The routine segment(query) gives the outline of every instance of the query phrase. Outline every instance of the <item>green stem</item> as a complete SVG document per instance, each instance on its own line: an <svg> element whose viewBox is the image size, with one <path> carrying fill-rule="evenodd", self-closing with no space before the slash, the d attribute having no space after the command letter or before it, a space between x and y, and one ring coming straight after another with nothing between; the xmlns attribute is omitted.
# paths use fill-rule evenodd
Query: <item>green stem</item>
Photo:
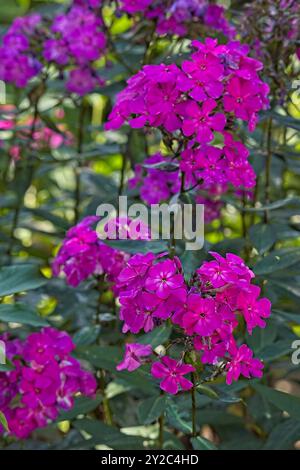
<svg viewBox="0 0 300 470"><path fill-rule="evenodd" d="M14 248L16 239L14 233L18 226L19 222L20 215L23 205L24 197L18 195L18 198L14 213L12 224L9 237L10 239L9 245L6 253L8 258L8 263L11 264L12 260L12 255ZM30 145L33 139L36 127L38 116L38 110L39 98L37 98L34 104L33 120L32 123L29 136L29 151L30 149ZM34 165L33 160L29 154L28 161L29 165L31 169L30 174L29 187L34 177Z"/></svg>
<svg viewBox="0 0 300 470"><path fill-rule="evenodd" d="M159 418L159 428L158 445L158 446L161 451L163 449L164 441L164 415L162 414Z"/></svg>
<svg viewBox="0 0 300 470"><path fill-rule="evenodd" d="M83 100L80 105L78 118L77 141L77 163L75 169L75 193L74 220L75 224L78 223L80 215L81 186L81 166L82 168L81 156L83 147L84 133L84 126L85 108Z"/></svg>
<svg viewBox="0 0 300 470"><path fill-rule="evenodd" d="M196 393L195 382L196 382L194 373L191 374L193 386L191 390L192 409L192 437L196 437L197 433L196 422Z"/></svg>
<svg viewBox="0 0 300 470"><path fill-rule="evenodd" d="M267 134L267 145L266 167L265 174L265 203L267 206L270 202L271 179L271 172L272 150L272 117L270 117L268 121ZM269 219L269 212L267 209L265 212L265 223L268 223Z"/></svg>
<svg viewBox="0 0 300 470"><path fill-rule="evenodd" d="M127 163L127 156L125 152L122 156L122 165L120 173L120 181L119 185L118 194L120 197L123 193L125 184L125 180Z"/></svg>
<svg viewBox="0 0 300 470"><path fill-rule="evenodd" d="M100 373L100 379L99 381L100 389L103 399L103 408L104 422L109 425L113 425L112 411L111 410L109 400L106 395L105 390L105 379L104 372L101 368Z"/></svg>

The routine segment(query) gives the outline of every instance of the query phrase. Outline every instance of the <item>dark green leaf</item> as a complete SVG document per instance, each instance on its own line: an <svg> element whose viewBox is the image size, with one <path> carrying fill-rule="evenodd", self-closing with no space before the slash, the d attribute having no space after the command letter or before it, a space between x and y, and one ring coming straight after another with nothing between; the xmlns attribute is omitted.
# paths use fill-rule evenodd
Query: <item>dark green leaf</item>
<svg viewBox="0 0 300 470"><path fill-rule="evenodd" d="M300 398L280 391L275 390L269 387L260 384L256 384L252 386L268 401L274 405L281 410L286 412L293 418L300 419Z"/></svg>
<svg viewBox="0 0 300 470"><path fill-rule="evenodd" d="M60 421L72 420L79 416L80 415L84 415L92 411L98 407L102 401L102 397L98 396L94 399L89 398L87 397L82 396L75 398L75 402L73 407L70 411L61 412L59 416L57 421L62 422Z"/></svg>
<svg viewBox="0 0 300 470"><path fill-rule="evenodd" d="M165 395L158 395L160 396L151 397L141 402L138 408L138 415L140 423L145 425L150 424L159 418L164 412L166 408L167 398Z"/></svg>
<svg viewBox="0 0 300 470"><path fill-rule="evenodd" d="M216 446L210 441L202 437L198 436L199 437L191 438L191 442L194 450L218 450Z"/></svg>
<svg viewBox="0 0 300 470"><path fill-rule="evenodd" d="M292 419L286 419L285 422L278 424L271 432L266 443L263 448L265 450L282 450L293 449L295 441L299 440L300 436L300 422L296 420Z"/></svg>
<svg viewBox="0 0 300 470"><path fill-rule="evenodd" d="M140 437L127 435L121 432L116 428L107 425L99 421L92 420L86 419L82 419L74 422L73 424L78 430L83 431L91 435L94 443L97 442L97 444L105 444L113 449L120 450L125 450L129 449L134 450L139 449L144 449L143 443L145 439Z"/></svg>
<svg viewBox="0 0 300 470"><path fill-rule="evenodd" d="M189 435L192 431L192 426L190 421L186 421L186 417L182 415L177 405L174 401L170 400L169 400L167 404L167 406L166 411L169 424L179 430Z"/></svg>
<svg viewBox="0 0 300 470"><path fill-rule="evenodd" d="M262 275L271 274L276 271L290 267L300 262L300 252L298 248L297 250L293 250L285 252L281 251L276 251L266 256L256 263L255 268L254 266L254 271L256 275Z"/></svg>
<svg viewBox="0 0 300 470"><path fill-rule="evenodd" d="M149 344L154 348L165 343L169 338L171 334L171 327L170 327L165 324L156 328L150 332L141 336L138 337L138 342L142 344Z"/></svg>
<svg viewBox="0 0 300 470"><path fill-rule="evenodd" d="M28 307L24 304L17 303L19 304L0 304L0 321L5 322L10 322L33 326L35 327L46 326L48 325L48 322L44 319L42 317L38 316L36 312Z"/></svg>
<svg viewBox="0 0 300 470"><path fill-rule="evenodd" d="M40 272L38 267L33 265L13 265L15 266L4 267L0 269L0 296L4 296L13 294L18 292L25 291L38 288L45 284L48 280L41 276Z"/></svg>
<svg viewBox="0 0 300 470"><path fill-rule="evenodd" d="M258 224L250 227L249 233L250 239L253 245L257 250L261 254L267 251L273 245L276 240L276 233L271 225L262 224Z"/></svg>

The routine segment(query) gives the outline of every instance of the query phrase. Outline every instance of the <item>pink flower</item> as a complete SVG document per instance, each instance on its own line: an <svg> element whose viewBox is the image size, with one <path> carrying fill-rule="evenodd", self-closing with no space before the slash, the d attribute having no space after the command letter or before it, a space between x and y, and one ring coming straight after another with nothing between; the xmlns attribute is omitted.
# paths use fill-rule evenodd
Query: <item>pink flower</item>
<svg viewBox="0 0 300 470"><path fill-rule="evenodd" d="M125 347L125 355L123 361L117 366L117 370L120 371L126 369L130 372L139 368L142 364L142 358L148 356L152 354L152 347L149 345L145 345L137 343L128 343Z"/></svg>
<svg viewBox="0 0 300 470"><path fill-rule="evenodd" d="M76 288L83 280L94 274L98 275L105 274L109 282L114 282L114 289L117 289L115 282L129 257L124 253L110 247L99 239L96 231L92 227L95 223L99 221L99 217L94 216L90 216L85 218L79 223L68 231L65 239L57 255L52 264L53 274L57 277L62 271L66 275L68 284Z"/></svg>
<svg viewBox="0 0 300 470"><path fill-rule="evenodd" d="M235 345L231 347L232 359L227 363L226 370L227 368L226 382L229 386L233 380L237 381L240 375L242 375L247 378L256 377L261 378L263 374L262 370L264 366L262 362L258 359L253 359L253 351L244 344L237 348Z"/></svg>
<svg viewBox="0 0 300 470"><path fill-rule="evenodd" d="M204 101L208 99L208 97L215 99L219 98L223 92L222 76L224 71L224 68L220 61L216 56L202 52L193 54L193 61L187 61L183 62L182 67L183 70L188 76L181 75L178 80L178 86L183 91L188 91L190 96L197 101Z"/></svg>
<svg viewBox="0 0 300 470"><path fill-rule="evenodd" d="M152 2L152 0L122 0L121 3L122 3L121 8L128 13L133 14L137 12L140 12L147 8Z"/></svg>
<svg viewBox="0 0 300 470"><path fill-rule="evenodd" d="M226 122L226 118L223 113L219 113L212 115L212 111L217 107L217 103L214 99L209 99L204 102L201 108L195 103L191 102L187 104L185 113L187 117L182 124L182 128L184 135L188 137L195 134L195 139L200 143L207 143L213 140L214 137L213 130L217 131L221 131L224 129Z"/></svg>
<svg viewBox="0 0 300 470"><path fill-rule="evenodd" d="M187 310L183 317L183 325L188 335L197 334L203 336L208 336L212 335L214 331L220 324L220 320L216 311L216 305L214 299L210 298L202 298L196 294L192 294L188 296L187 303Z"/></svg>
<svg viewBox="0 0 300 470"><path fill-rule="evenodd" d="M161 299L165 299L172 294L172 290L180 288L184 284L184 279L182 275L178 273L178 268L175 261L169 260L165 260L167 261L160 262L150 268L148 276L145 283L145 287L150 290L154 291L157 296Z"/></svg>
<svg viewBox="0 0 300 470"><path fill-rule="evenodd" d="M233 77L229 82L227 88L228 93L224 97L224 107L225 111L230 112L234 112L236 117L242 119L246 121L250 121L262 107L262 101L260 95L260 89L255 82L236 77Z"/></svg>
<svg viewBox="0 0 300 470"><path fill-rule="evenodd" d="M219 257L217 261L204 262L201 267L201 268L196 271L205 282L209 282L213 288L219 288L224 286L227 284L235 283L238 279L237 274L229 267L224 258Z"/></svg>
<svg viewBox="0 0 300 470"><path fill-rule="evenodd" d="M251 335L253 330L257 325L261 328L265 328L266 324L264 319L269 317L271 313L271 303L268 298L264 298L258 299L260 292L260 288L254 285L249 287L247 291L241 291L237 299L237 308L241 310L245 319L247 326L248 331Z"/></svg>
<svg viewBox="0 0 300 470"><path fill-rule="evenodd" d="M71 70L69 78L66 85L68 91L76 93L82 96L91 92L97 85L100 86L104 84L103 80L101 80L88 66L83 68L78 68Z"/></svg>
<svg viewBox="0 0 300 470"><path fill-rule="evenodd" d="M186 364L182 364L182 362L178 362L170 357L165 356L161 358L160 362L153 363L151 370L151 374L158 379L163 379L160 383L160 388L166 392L173 395L177 394L179 388L185 391L191 389L193 386L192 382L188 380L182 376L195 371L195 369L193 366Z"/></svg>

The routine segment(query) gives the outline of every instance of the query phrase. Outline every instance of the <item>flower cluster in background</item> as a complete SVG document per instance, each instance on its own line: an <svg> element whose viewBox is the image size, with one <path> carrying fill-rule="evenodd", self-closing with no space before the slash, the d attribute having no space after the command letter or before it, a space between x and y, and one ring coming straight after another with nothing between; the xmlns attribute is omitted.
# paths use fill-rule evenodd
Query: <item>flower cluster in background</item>
<svg viewBox="0 0 300 470"><path fill-rule="evenodd" d="M12 141L9 139L0 139L0 146L5 147L6 142L9 142L8 154L15 162L22 158L23 149L39 151L51 149L54 150L64 146L70 146L74 143L74 139L72 133L66 129L66 125L62 122L58 122L55 130L49 127L39 118L35 118L31 115L22 117L18 115L16 108L12 105L2 105L0 108L0 131L12 132L14 136ZM56 109L54 114L55 120L62 121L65 112L61 109Z"/></svg>
<svg viewBox="0 0 300 470"><path fill-rule="evenodd" d="M75 347L69 335L65 332L48 327L37 333L30 334L25 341L17 339L11 340L7 334L0 339L5 342L7 357L15 368L10 372L0 372L0 408L7 420L10 433L22 439L28 437L35 429L43 427L57 418L60 410L70 410L74 404L74 397L79 394L87 396L93 396L96 390L96 381L92 374L82 369L80 363L70 355Z"/></svg>
<svg viewBox="0 0 300 470"><path fill-rule="evenodd" d="M78 224L70 229L67 233L66 237L52 265L54 275L57 276L62 272L65 274L68 284L75 287L92 275L99 276L104 274L107 281L114 284L121 270L122 270L129 255L119 251L107 245L99 239L96 231L93 227L100 219L96 216L89 216L84 219Z"/></svg>
<svg viewBox="0 0 300 470"><path fill-rule="evenodd" d="M9 82L13 83L18 87L25 87L31 78L37 75L42 68L42 64L34 51L43 36L40 30L42 20L40 14L34 14L24 17L20 17L15 20L3 38L3 44L0 48L0 79Z"/></svg>
<svg viewBox="0 0 300 470"><path fill-rule="evenodd" d="M59 73L67 75L66 87L68 91L83 95L87 94L105 82L99 77L94 63L104 55L106 46L106 39L103 29L103 23L100 15L94 10L99 2L75 2L66 14L59 14L49 23L49 19L38 14L29 15L15 20L3 38L3 44L0 50L0 79L13 84L21 88L26 86L31 79L39 74L45 64L48 70L51 64L55 64Z"/></svg>
<svg viewBox="0 0 300 470"><path fill-rule="evenodd" d="M211 4L206 0L175 0L171 1L167 0L162 1L140 0L121 0L121 10L131 15L141 14L150 21L154 22L157 34L162 35L169 34L181 36L185 36L194 23L199 35L199 23L212 30L223 33L227 38L233 38L236 34L235 29L226 18L225 14L225 10L223 6L216 4Z"/></svg>
<svg viewBox="0 0 300 470"><path fill-rule="evenodd" d="M106 40L105 35L102 30L102 20L96 13L87 6L79 6L75 5L65 14L61 14L55 17L50 29L50 35L53 36L44 43L44 57L49 63L54 62L60 71L68 66L69 76L66 86L69 91L83 95L87 94L98 86L103 84L103 80L98 77L97 72L93 65L105 52Z"/></svg>

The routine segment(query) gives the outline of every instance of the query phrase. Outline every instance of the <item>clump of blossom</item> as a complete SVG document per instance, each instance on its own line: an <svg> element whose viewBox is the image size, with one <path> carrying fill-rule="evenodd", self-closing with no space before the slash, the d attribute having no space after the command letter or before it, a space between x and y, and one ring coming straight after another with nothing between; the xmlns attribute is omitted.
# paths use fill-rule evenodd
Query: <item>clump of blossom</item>
<svg viewBox="0 0 300 470"><path fill-rule="evenodd" d="M142 0L122 0L120 8L123 11L131 15L141 15L150 21L155 22L157 35L170 35L184 36L189 32L194 29L199 32L199 25L203 26L212 31L220 32L229 38L233 38L236 33L235 29L226 18L224 6L218 5L211 5L209 1L205 0L175 0L171 1L167 0L160 1Z"/></svg>
<svg viewBox="0 0 300 470"><path fill-rule="evenodd" d="M182 390L190 389L193 384L181 376L196 370L196 365L184 365L184 357L192 353L200 358L202 363L211 365L226 373L226 380L228 384L242 376L248 378L262 376L263 363L259 359L253 358L253 352L246 344L238 345L233 335L241 317L250 335L255 327L266 328L266 319L270 316L271 304L267 298L260 298L261 289L252 283L254 274L240 257L231 253L224 257L212 251L213 261L205 261L189 281L185 280L181 263L177 258L171 259L166 255L138 254L132 257L121 272L118 278L120 301L120 318L124 322L123 331L136 334L143 330L148 332L168 319L181 328L181 335L174 340L174 344L182 346L182 358L178 360L162 355L152 366L152 375L156 378L163 379L159 386L168 393L177 393L180 385ZM121 368L131 368L131 352L128 348ZM134 363L135 370L142 362L137 359ZM173 345L172 341L167 346L168 352Z"/></svg>
<svg viewBox="0 0 300 470"><path fill-rule="evenodd" d="M68 284L75 287L92 275L100 276L104 274L109 283L113 283L117 278L125 263L129 256L109 246L99 239L97 232L93 227L99 222L99 217L95 216L90 216L85 218L79 223L68 231L60 249L52 264L53 273L56 277L62 272L65 274Z"/></svg>
<svg viewBox="0 0 300 470"><path fill-rule="evenodd" d="M7 334L0 338L5 343L7 357L15 368L10 372L0 372L0 408L7 420L10 433L20 439L25 439L36 429L44 427L57 418L60 410L70 410L74 404L74 397L79 394L87 396L93 396L96 390L96 381L91 373L83 370L79 362L70 355L75 347L70 336L65 332L48 327L39 332L30 334L24 341L10 339ZM0 431L4 432L0 424Z"/></svg>
<svg viewBox="0 0 300 470"><path fill-rule="evenodd" d="M101 18L89 6L96 7L98 2L93 2L84 6L81 2L77 2L66 14L60 14L56 16L50 28L51 37L44 42L44 58L49 62L55 63L59 69L63 70L67 66L72 68L69 74L66 86L69 91L82 95L90 92L98 85L103 85L103 80L97 76L97 72L93 65L105 52L106 42L106 38L102 29L103 24Z"/></svg>
<svg viewBox="0 0 300 470"><path fill-rule="evenodd" d="M225 184L230 183L235 187L252 188L255 184L255 174L248 161L249 152L245 146L234 138L235 120L240 119L248 123L249 130L254 131L258 118L258 112L268 106L268 85L261 81L258 73L263 68L262 63L247 56L249 49L238 42L230 42L224 45L218 45L217 40L206 39L205 43L193 41L193 46L196 50L189 60L184 61L181 67L174 64L147 65L139 72L128 80L126 88L119 94L106 126L107 131L117 129L127 122L133 128L152 127L162 131L164 142L175 155L180 157L180 169L197 180L203 180L208 184Z"/></svg>
<svg viewBox="0 0 300 470"><path fill-rule="evenodd" d="M100 13L97 9L101 6L101 2L97 0L91 0L87 2L75 0L67 12L56 15L53 19L37 14L28 15L16 19L3 38L3 44L0 48L0 79L13 84L21 88L25 87L31 79L40 73L44 65L55 64L61 77L67 75L66 87L68 91L82 96L103 85L104 81L98 74L95 64L106 52L106 37L103 31L103 22Z"/></svg>
<svg viewBox="0 0 300 470"><path fill-rule="evenodd" d="M39 59L36 46L33 45L37 38L40 42L43 35L40 27L41 23L41 16L38 14L32 14L25 17L16 18L2 39L2 45L0 48L0 79L6 82L15 84L19 88L25 87L29 81L39 73L42 67L42 63Z"/></svg>
<svg viewBox="0 0 300 470"><path fill-rule="evenodd" d="M182 271L182 267L178 258L171 259L165 259L161 256L156 256L152 253L146 254L138 254L133 256L127 261L126 266L121 272L117 280L117 285L119 292L119 298L121 306L120 311L120 318L124 321L123 332L129 331L136 334L142 330L146 332L151 331L154 327L180 310L185 301L187 292Z"/></svg>

